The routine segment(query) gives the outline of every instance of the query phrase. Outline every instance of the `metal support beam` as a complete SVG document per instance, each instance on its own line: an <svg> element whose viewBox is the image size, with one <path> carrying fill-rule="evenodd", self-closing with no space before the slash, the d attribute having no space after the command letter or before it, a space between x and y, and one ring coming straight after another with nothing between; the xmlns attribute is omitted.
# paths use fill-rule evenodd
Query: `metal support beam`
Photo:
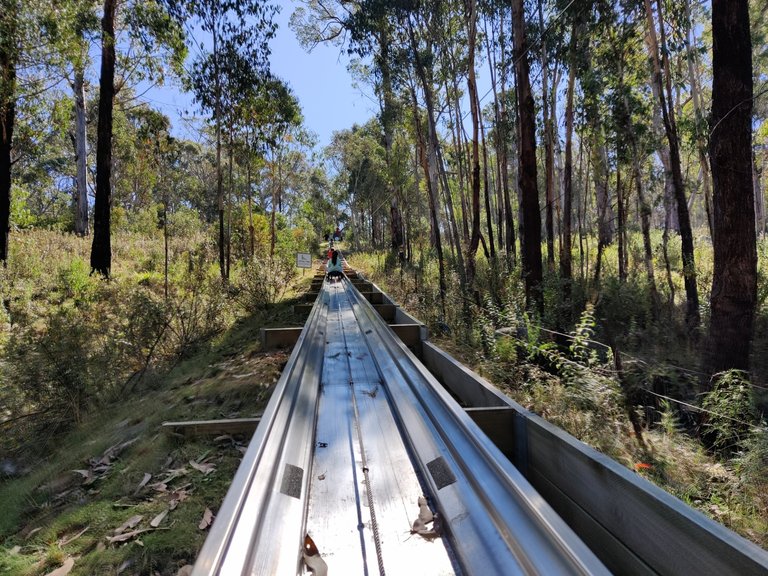
<svg viewBox="0 0 768 576"><path fill-rule="evenodd" d="M422 340L422 330L421 332L422 325L418 324L390 324L390 326L397 336L401 340L409 347L418 346Z"/></svg>
<svg viewBox="0 0 768 576"><path fill-rule="evenodd" d="M233 435L238 434L252 435L255 431L261 419L262 418L247 418L193 421L163 422L162 427L163 431L167 433L179 434L188 437L193 437L229 434Z"/></svg>
<svg viewBox="0 0 768 576"><path fill-rule="evenodd" d="M390 304L378 304L373 306L385 322L394 322L397 306Z"/></svg>
<svg viewBox="0 0 768 576"><path fill-rule="evenodd" d="M292 347L297 341L302 331L301 327L292 327L288 328L262 328L260 331L262 350L268 350L277 348Z"/></svg>

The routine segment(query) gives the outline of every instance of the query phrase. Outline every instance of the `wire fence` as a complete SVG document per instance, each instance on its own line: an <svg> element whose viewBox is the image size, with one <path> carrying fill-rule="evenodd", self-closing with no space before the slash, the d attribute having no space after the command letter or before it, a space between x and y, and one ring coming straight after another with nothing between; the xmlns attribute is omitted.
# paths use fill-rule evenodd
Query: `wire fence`
<svg viewBox="0 0 768 576"><path fill-rule="evenodd" d="M755 424L724 414L719 413L667 395L656 392L645 386L639 389L643 392L694 411L737 423L755 431L768 431L766 424ZM613 354L617 352L609 345L594 339L552 330L537 324L536 329L542 332L556 336L587 343L605 349ZM670 368L699 377L703 376L708 377L713 376L704 372L664 362L658 365L666 368ZM646 360L624 352L618 351L620 357L650 366L655 364ZM743 384L755 389L768 390L768 387L745 380ZM621 377L618 370L604 367L601 372L606 372L617 378ZM496 334L512 335L513 328L509 327L496 330Z"/></svg>

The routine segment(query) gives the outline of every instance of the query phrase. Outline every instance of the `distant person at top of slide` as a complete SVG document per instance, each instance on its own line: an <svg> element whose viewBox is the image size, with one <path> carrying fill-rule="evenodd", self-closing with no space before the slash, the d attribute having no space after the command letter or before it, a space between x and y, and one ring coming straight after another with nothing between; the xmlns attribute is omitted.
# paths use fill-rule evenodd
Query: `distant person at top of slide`
<svg viewBox="0 0 768 576"><path fill-rule="evenodd" d="M326 265L327 277L328 279L332 279L337 278L339 279L343 277L343 258L338 250L333 250L332 254L328 261Z"/></svg>

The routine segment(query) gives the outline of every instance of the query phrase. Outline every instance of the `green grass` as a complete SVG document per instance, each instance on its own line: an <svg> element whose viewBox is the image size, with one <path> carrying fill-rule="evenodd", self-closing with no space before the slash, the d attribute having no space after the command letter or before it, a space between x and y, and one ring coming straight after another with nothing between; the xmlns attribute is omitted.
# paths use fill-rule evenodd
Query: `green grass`
<svg viewBox="0 0 768 576"><path fill-rule="evenodd" d="M77 429L49 444L59 444L29 476L0 484L1 513L0 518L0 566L6 573L33 576L41 573L38 563L50 556L52 550L67 556L78 556L72 575L110 573L126 561L136 573L175 574L179 567L192 562L207 533L197 528L206 507L216 510L220 504L243 454L229 444L207 439L182 441L161 433L160 426L164 420L203 419L259 414L268 399L270 386L276 381L282 364L287 358L284 353L262 354L253 338L259 332L256 322L243 321L224 337L220 345L182 364L162 381L158 389L128 398L117 405L93 414ZM137 494L136 490L145 473L153 474L152 484L167 468L186 467L189 472L168 487L187 484L192 495L168 515L159 530L140 535L141 545L133 542L103 546L107 535L128 518L137 514L144 515L143 528L168 505L163 496L146 489ZM137 438L116 460L107 474L88 488L79 485L62 501L55 501L58 489L45 493L39 486L73 476L69 471L87 467L87 458L99 457L109 446ZM217 470L207 477L192 469L187 463L207 453ZM61 542L86 527L87 531L71 543L62 547ZM23 535L38 527L42 528L28 539ZM15 545L23 546L19 554L9 553Z"/></svg>
<svg viewBox="0 0 768 576"><path fill-rule="evenodd" d="M153 363L148 377L127 387L124 383L130 374L116 374L123 379L104 387L83 410L80 422L63 422L59 419L20 420L17 426L5 426L0 437L0 447L27 471L18 478L0 479L0 575L43 576L71 557L77 557L71 576L117 573L175 575L180 567L193 561L208 532L197 527L206 508L217 511L243 455L229 438L181 439L161 431L162 421L195 420L259 416L287 358L286 352L262 352L259 334L261 326L302 325L304 318L293 314L293 298L308 286L311 274L291 288L286 299L246 317L235 299L226 299L221 321L225 329L185 352L181 358L170 355L162 362ZM125 306L125 294L133 289L162 294L162 280L156 269L158 240L126 235L117 240L114 279L108 283L89 276L83 267L88 251L87 241L65 234L42 231L15 236L10 267L0 274L0 287L11 299L13 326L7 320L0 328L0 352L16 329L46 330L49 314L64 308L75 315L88 306L112 315L118 338L122 329L147 318L119 314L153 313ZM137 529L148 528L151 520L169 506L169 495L150 487L164 478L168 470L186 468L186 473L168 483L168 491L184 487L188 497L169 512L157 530L145 532L126 543L108 543L115 529L135 514L144 516ZM133 441L114 458L109 469L89 486L75 470L85 470L110 447ZM19 408L12 380L0 382L0 407ZM184 281L186 246L177 245L171 283ZM204 458L217 469L207 476L192 468L188 462ZM94 371L94 381L99 382L99 365L84 357L79 369ZM129 344L101 340L99 345L119 346ZM153 475L146 486L138 489L146 473Z"/></svg>

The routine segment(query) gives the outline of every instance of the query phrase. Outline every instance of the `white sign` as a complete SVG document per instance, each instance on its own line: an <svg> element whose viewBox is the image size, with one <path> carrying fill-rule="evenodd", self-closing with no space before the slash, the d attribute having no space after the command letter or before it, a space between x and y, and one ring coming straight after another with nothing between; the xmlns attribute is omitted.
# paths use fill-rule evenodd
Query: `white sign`
<svg viewBox="0 0 768 576"><path fill-rule="evenodd" d="M312 258L310 253L297 253L296 259L297 267L304 268L308 269L312 267Z"/></svg>

